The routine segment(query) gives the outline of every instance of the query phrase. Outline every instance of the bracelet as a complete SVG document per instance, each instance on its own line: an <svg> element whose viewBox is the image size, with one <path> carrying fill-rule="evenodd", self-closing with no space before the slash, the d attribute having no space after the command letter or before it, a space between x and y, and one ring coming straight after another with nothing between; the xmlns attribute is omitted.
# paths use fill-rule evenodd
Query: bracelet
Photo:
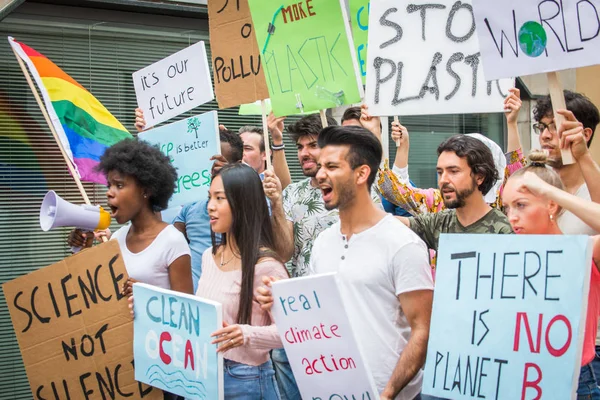
<svg viewBox="0 0 600 400"><path fill-rule="evenodd" d="M273 151L277 151L284 150L285 148L285 144L283 143L280 145L274 145L274 143L271 147L272 152Z"/></svg>

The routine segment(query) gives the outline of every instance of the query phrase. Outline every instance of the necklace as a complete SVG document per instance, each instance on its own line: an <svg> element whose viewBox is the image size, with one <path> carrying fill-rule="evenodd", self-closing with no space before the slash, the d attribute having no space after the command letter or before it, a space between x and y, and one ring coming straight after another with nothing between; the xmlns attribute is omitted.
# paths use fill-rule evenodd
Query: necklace
<svg viewBox="0 0 600 400"><path fill-rule="evenodd" d="M232 256L228 261L224 262L224 256L225 250L224 248L221 254L221 258L220 265L222 267L227 264L231 262L234 258L235 257L232 253Z"/></svg>

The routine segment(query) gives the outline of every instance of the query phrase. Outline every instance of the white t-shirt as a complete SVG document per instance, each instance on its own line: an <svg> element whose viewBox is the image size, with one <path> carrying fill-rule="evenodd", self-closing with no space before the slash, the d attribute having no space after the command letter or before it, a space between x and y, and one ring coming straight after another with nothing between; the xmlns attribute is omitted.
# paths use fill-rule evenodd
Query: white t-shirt
<svg viewBox="0 0 600 400"><path fill-rule="evenodd" d="M564 234L577 235L586 235L591 236L599 234L572 213L566 210L558 217L558 226ZM591 201L591 197L586 184L584 183L577 191L574 195L585 200Z"/></svg>
<svg viewBox="0 0 600 400"><path fill-rule="evenodd" d="M397 296L403 293L420 290L433 290L433 282L426 245L416 234L394 217L388 214L374 226L360 233L352 235L348 241L341 232L339 221L319 235L313 246L309 274L337 272L340 284L340 291L347 308L350 320L379 392L384 390L409 339L411 329ZM420 393L422 384L422 370L415 377L397 396L396 400L412 400Z"/></svg>
<svg viewBox="0 0 600 400"><path fill-rule="evenodd" d="M149 246L140 252L136 253L130 252L126 244L126 237L131 225L125 225L113 234L111 239L115 239L118 241L127 271L130 277L143 283L149 284L166 289L170 289L170 284L168 268L175 260L184 255L191 255L189 246L183 234L173 226L169 225L163 229Z"/></svg>

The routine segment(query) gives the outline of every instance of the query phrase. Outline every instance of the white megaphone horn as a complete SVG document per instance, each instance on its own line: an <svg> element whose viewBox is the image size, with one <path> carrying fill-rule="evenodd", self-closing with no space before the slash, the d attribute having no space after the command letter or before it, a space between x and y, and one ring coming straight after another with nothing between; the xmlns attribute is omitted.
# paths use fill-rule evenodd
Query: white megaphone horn
<svg viewBox="0 0 600 400"><path fill-rule="evenodd" d="M53 191L49 191L45 196L40 209L40 226L43 231L48 231L56 227L72 226L87 231L102 230L108 228L111 222L111 218L109 213L99 206L83 205L79 206L68 202L60 197Z"/></svg>

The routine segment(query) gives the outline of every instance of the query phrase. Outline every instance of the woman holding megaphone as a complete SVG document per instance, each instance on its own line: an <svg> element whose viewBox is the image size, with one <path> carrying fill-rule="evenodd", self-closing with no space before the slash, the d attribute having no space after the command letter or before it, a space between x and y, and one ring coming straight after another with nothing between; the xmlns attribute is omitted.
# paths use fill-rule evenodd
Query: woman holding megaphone
<svg viewBox="0 0 600 400"><path fill-rule="evenodd" d="M111 239L118 241L125 265L130 278L124 288L124 292L130 292L132 282L137 281L189 294L193 293L190 252L186 239L176 228L162 221L159 212L167 208L168 201L174 192L177 174L169 159L158 148L136 139L126 139L108 148L102 157L97 169L105 174L108 182L107 201L112 217L120 224L131 223L122 227L113 234ZM91 247L93 233L74 230L69 236L68 242L71 246L82 247Z"/></svg>

